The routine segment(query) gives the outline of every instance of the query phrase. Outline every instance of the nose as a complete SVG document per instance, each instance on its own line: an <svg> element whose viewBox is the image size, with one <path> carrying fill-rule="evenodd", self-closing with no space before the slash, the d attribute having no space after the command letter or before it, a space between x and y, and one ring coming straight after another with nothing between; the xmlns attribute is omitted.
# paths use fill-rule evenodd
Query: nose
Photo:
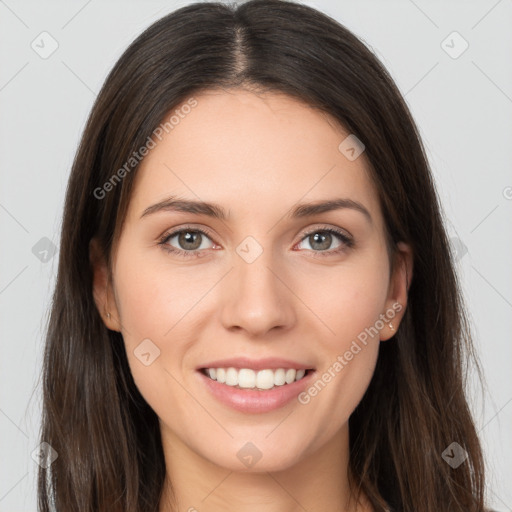
<svg viewBox="0 0 512 512"><path fill-rule="evenodd" d="M245 330L250 337L261 337L273 329L282 331L290 329L296 321L296 311L295 304L299 301L293 294L289 275L273 261L270 254L265 251L254 261L249 263L240 258L236 257L233 269L224 281L222 300L222 310L221 319L224 327L229 330Z"/></svg>

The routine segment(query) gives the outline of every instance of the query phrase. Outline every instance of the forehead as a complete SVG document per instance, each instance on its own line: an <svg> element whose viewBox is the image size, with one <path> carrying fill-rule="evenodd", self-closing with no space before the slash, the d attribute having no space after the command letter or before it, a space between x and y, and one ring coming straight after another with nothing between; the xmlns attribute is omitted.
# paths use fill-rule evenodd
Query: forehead
<svg viewBox="0 0 512 512"><path fill-rule="evenodd" d="M280 93L257 94L247 90L208 91L193 96L196 106L181 110L178 105L166 117L164 122L174 114L172 127L160 135L161 141L154 137L156 144L139 165L128 212L128 218L138 217L146 207L171 195L214 202L225 206L231 214L275 216L300 201L312 201L343 196L363 203L375 219L379 217L377 193L369 176L364 152L354 160L350 160L339 147L350 134L331 117L295 99Z"/></svg>

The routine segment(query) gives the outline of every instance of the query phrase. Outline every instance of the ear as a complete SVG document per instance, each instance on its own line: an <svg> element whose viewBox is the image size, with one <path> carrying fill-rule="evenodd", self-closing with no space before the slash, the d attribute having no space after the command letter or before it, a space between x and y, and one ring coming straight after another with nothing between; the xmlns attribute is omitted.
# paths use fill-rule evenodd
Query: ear
<svg viewBox="0 0 512 512"><path fill-rule="evenodd" d="M93 294L97 309L105 324L108 329L120 332L119 316L111 283L109 278L107 263L100 245L97 239L93 237L89 244L89 258L93 274Z"/></svg>
<svg viewBox="0 0 512 512"><path fill-rule="evenodd" d="M388 296L386 300L386 309L383 313L384 326L380 333L380 340L385 341L395 335L406 310L408 297L408 292L413 274L413 252L410 246L402 241L397 244L397 251L395 255L395 265L391 277L388 290Z"/></svg>

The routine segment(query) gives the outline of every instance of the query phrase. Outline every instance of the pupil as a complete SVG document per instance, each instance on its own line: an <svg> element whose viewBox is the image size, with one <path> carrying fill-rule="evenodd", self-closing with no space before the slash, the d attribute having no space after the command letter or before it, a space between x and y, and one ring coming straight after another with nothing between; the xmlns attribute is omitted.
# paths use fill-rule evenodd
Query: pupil
<svg viewBox="0 0 512 512"><path fill-rule="evenodd" d="M320 247L316 247L319 249L328 249L330 245L332 235L329 233L319 234L321 233L315 233L313 236L313 243L311 244L313 248L315 248L315 244L319 243ZM324 240L319 242L318 239L322 239Z"/></svg>
<svg viewBox="0 0 512 512"><path fill-rule="evenodd" d="M197 249L200 245L200 241L198 244L199 237L199 233L187 232L185 232L180 235L180 241L179 239L180 244L183 247L187 249L193 250ZM192 246L189 245L192 244Z"/></svg>

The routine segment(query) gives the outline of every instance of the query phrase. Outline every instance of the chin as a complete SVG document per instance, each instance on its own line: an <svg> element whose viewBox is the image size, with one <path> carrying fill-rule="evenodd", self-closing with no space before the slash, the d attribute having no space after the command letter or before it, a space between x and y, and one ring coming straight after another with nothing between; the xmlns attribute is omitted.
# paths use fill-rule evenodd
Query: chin
<svg viewBox="0 0 512 512"><path fill-rule="evenodd" d="M281 450L277 449L267 441L251 441L235 442L233 449L230 448L222 451L228 456L218 457L219 453L212 454L214 457L207 457L216 465L225 468L231 471L242 473L252 473L277 472L286 470L294 466L299 463L301 458L299 453L291 444L284 442L280 442ZM217 443L217 449L222 449Z"/></svg>

